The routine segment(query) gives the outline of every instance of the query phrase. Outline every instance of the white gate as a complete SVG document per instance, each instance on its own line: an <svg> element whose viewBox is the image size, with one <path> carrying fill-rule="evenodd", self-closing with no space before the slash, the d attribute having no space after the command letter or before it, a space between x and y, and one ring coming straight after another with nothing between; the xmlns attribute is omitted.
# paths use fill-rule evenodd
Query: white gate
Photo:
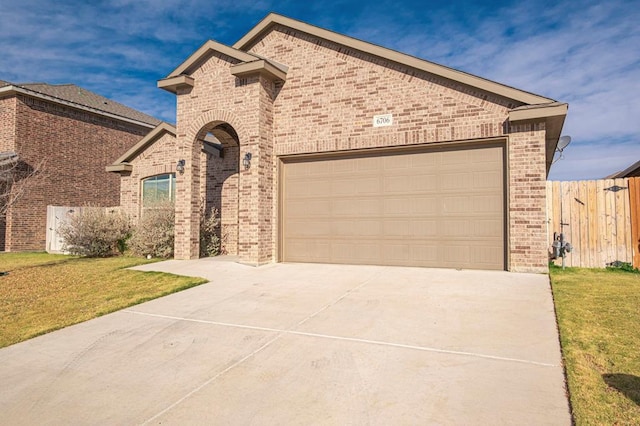
<svg viewBox="0 0 640 426"><path fill-rule="evenodd" d="M81 211L82 207L56 206L47 206L47 216L46 239L46 251L49 253L64 253L63 248L63 241L58 232L60 226L68 221L68 215L75 212Z"/></svg>

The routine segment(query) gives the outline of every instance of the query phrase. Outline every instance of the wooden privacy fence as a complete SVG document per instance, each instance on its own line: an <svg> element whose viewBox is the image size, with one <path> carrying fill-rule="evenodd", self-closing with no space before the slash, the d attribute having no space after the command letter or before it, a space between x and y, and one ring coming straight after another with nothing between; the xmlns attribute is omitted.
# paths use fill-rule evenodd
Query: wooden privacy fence
<svg viewBox="0 0 640 426"><path fill-rule="evenodd" d="M585 181L547 181L547 194L548 240L550 248L556 233L564 233L565 240L571 244L573 250L565 257L565 264L569 266L602 268L615 261L632 263L636 267L640 267L640 177L632 178L609 179ZM559 258L556 263L562 263Z"/></svg>

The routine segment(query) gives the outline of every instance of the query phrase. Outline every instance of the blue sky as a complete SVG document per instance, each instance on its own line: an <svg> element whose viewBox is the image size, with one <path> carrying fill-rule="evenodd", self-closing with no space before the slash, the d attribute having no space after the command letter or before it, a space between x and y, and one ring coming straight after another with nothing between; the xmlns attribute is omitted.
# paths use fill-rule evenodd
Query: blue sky
<svg viewBox="0 0 640 426"><path fill-rule="evenodd" d="M167 75L208 39L232 45L271 11L483 77L570 104L563 134L574 138L562 159L552 167L550 178L557 180L592 179L602 177L640 161L640 1L462 1L365 1L171 0L136 0L90 1L0 0L0 79L18 83L34 82L73 83L167 121L175 122L175 96L156 88L156 81Z"/></svg>

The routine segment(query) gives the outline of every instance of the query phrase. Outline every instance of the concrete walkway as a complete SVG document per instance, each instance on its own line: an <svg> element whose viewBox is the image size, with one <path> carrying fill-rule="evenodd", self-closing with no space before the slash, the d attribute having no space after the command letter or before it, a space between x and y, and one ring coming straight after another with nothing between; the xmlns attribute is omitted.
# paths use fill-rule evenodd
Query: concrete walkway
<svg viewBox="0 0 640 426"><path fill-rule="evenodd" d="M570 425L570 419L549 282L545 275L391 267L295 264L273 264L257 268L223 260L205 259L196 261L169 261L137 268L206 277L213 282L121 311L0 350L0 414L3 424L103 425L148 424L329 424L388 425L393 424Z"/></svg>

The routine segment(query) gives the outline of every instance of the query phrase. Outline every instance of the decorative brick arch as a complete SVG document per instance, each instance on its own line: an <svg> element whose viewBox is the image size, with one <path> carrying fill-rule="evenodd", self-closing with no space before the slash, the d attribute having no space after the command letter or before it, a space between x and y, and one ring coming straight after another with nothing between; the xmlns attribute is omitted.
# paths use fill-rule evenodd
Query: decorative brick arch
<svg viewBox="0 0 640 426"><path fill-rule="evenodd" d="M245 141L249 139L245 128L242 123L242 120L236 115L234 113L227 110L209 110L197 117L189 127L186 133L186 140L194 144L198 134L204 127L211 123L228 123L235 131L240 141Z"/></svg>
<svg viewBox="0 0 640 426"><path fill-rule="evenodd" d="M212 208L216 209L219 215L220 223L220 248L223 254L237 255L239 239L239 197L240 175L240 141L246 141L246 131L240 120L235 114L221 110L212 110L204 113L193 120L186 133L183 142L185 149L199 151L200 140L205 137L204 133L208 131L216 133L214 128L222 124L230 126L233 132L225 131L229 134L229 138L224 138L217 134L215 135L223 145L225 154L219 158L203 156L193 158L193 164L196 168L199 179L200 195L207 212ZM206 161L202 162L205 157Z"/></svg>
<svg viewBox="0 0 640 426"><path fill-rule="evenodd" d="M197 207L204 195L205 208L215 207L220 214L221 228L220 233L222 249L229 254L238 254L239 236L239 228L240 144L248 142L248 133L240 118L232 112L219 109L215 109L204 112L190 122L183 137L178 138L187 160L190 176L182 190L187 192L179 195L176 201L176 228L183 231L176 234L176 258L194 258L198 256L199 248L198 232L201 212ZM209 166L209 157L204 164L201 159L198 139L203 138L205 131L212 131L218 124L225 124L231 127L236 135L229 135L234 139L238 138L230 149L230 155L225 155L223 161L235 162L219 169ZM181 176L179 176L178 191L180 192ZM213 185L208 184L211 177ZM222 174L218 175L218 170L222 170ZM186 200L179 196L186 195Z"/></svg>

